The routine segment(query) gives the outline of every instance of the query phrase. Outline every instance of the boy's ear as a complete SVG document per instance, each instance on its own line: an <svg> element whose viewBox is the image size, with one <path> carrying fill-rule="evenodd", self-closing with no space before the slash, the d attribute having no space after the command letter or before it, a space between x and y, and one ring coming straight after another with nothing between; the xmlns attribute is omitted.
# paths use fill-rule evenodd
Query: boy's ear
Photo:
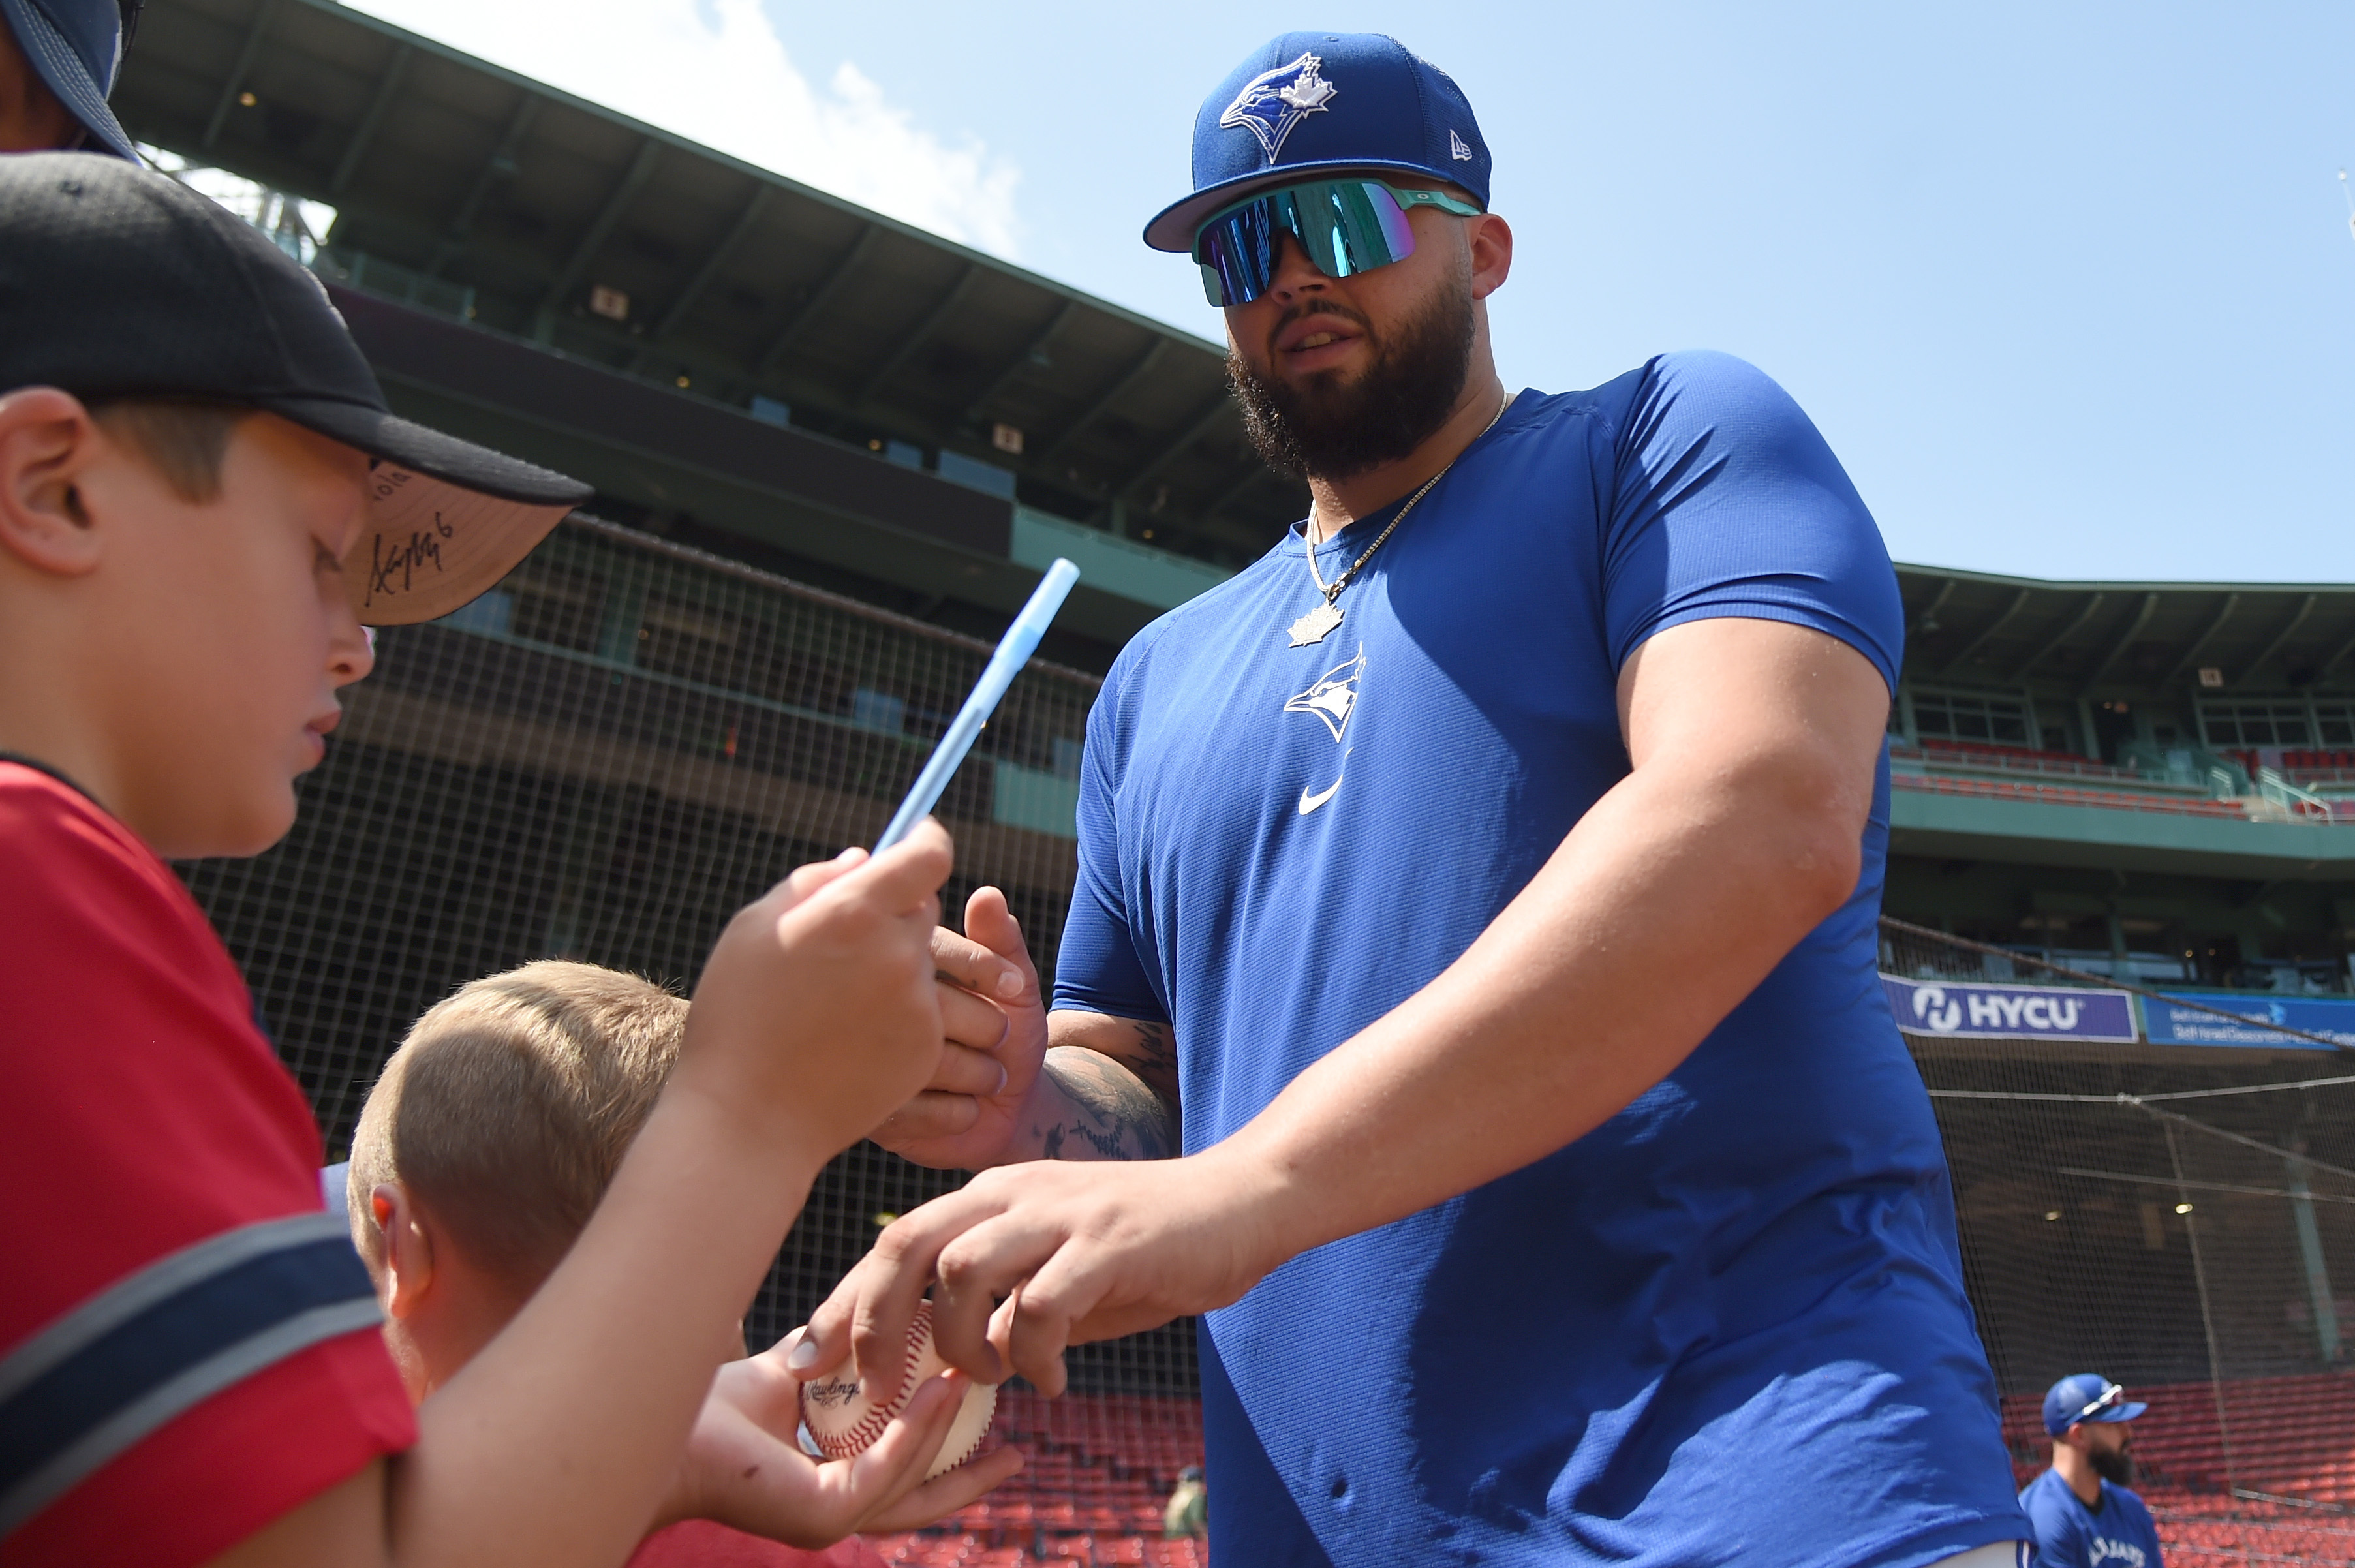
<svg viewBox="0 0 2355 1568"><path fill-rule="evenodd" d="M396 1321L412 1317L432 1287L433 1270L433 1242L404 1189L398 1181L378 1184L371 1191L368 1207L379 1234L383 1273L379 1286L385 1310Z"/></svg>
<svg viewBox="0 0 2355 1568"><path fill-rule="evenodd" d="M39 572L61 576L80 576L96 568L101 543L84 508L80 485L82 475L108 443L79 400L59 389L36 387L0 393L0 548Z"/></svg>

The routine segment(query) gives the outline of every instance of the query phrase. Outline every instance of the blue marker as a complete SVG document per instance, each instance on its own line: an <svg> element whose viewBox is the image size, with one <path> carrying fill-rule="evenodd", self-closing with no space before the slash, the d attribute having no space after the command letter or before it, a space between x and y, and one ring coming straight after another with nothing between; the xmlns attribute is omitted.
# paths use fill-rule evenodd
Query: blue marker
<svg viewBox="0 0 2355 1568"><path fill-rule="evenodd" d="M1058 558L1001 640L980 678L874 847L877 855L902 839L934 806L953 774L964 760L982 728L1033 653L1080 574L1077 567L1067 559Z"/></svg>

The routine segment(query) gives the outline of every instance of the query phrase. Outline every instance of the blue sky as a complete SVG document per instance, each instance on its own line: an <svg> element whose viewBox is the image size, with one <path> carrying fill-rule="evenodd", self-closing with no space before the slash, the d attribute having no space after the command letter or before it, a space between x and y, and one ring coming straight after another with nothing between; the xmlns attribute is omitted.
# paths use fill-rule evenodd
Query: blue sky
<svg viewBox="0 0 2355 1568"><path fill-rule="evenodd" d="M2336 171L2355 159L2355 8L2314 6L1593 4L1410 5L1385 1L1295 15L1212 0L1155 7L1021 0L814 5L771 0L585 0L574 27L494 26L479 0L361 0L389 18L996 251L1040 272L1209 336L1220 331L1188 266L1138 245L1143 219L1185 187L1188 126L1203 93L1273 32L1307 26L1390 31L1451 71L1469 93L1497 158L1495 207L1516 226L1516 272L1492 305L1507 380L1552 390L1597 383L1666 348L1708 347L1742 354L1784 382L1825 429L1902 560L2041 577L2355 581L2355 242Z"/></svg>

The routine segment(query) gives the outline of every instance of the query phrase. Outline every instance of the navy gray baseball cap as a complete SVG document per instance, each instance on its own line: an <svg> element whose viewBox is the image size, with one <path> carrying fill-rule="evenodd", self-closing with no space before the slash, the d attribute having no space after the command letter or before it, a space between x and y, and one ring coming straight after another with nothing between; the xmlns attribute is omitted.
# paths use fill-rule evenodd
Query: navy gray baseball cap
<svg viewBox="0 0 2355 1568"><path fill-rule="evenodd" d="M1447 74L1386 35L1292 32L1276 37L1249 57L1204 101L1194 125L1191 161L1194 192L1158 213L1144 230L1146 244L1165 251L1189 252L1200 225L1215 213L1262 190L1343 172L1400 175L1452 184L1470 192L1484 209L1489 199L1490 155L1466 98Z"/></svg>
<svg viewBox="0 0 2355 1568"><path fill-rule="evenodd" d="M0 14L33 69L88 133L86 145L136 163L140 161L131 141L107 103L128 42L128 25L136 19L139 5L117 0L0 0Z"/></svg>
<svg viewBox="0 0 2355 1568"><path fill-rule="evenodd" d="M2125 1400L2124 1387L2097 1374L2083 1373L2065 1377L2050 1388L2043 1403L2043 1420L2049 1435L2059 1436L2073 1424L2083 1423L2115 1423L2131 1421L2147 1413L2147 1403Z"/></svg>
<svg viewBox="0 0 2355 1568"><path fill-rule="evenodd" d="M447 615L496 582L592 491L589 485L397 417L320 281L257 229L207 197L160 174L83 152L0 156L0 389L54 387L91 403L137 398L194 400L260 409L371 456L367 527L346 561L346 582L359 620L368 625L405 624Z"/></svg>

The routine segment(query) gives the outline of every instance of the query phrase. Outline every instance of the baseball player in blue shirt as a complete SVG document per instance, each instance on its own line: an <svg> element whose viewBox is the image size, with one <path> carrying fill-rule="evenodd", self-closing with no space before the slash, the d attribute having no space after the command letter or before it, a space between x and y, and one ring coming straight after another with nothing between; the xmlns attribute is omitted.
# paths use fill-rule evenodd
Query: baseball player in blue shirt
<svg viewBox="0 0 2355 1568"><path fill-rule="evenodd" d="M2097 1374L2081 1373L2062 1379L2046 1394L2043 1421L2053 1440L2053 1465L2019 1494L2035 1531L2034 1568L2096 1568L2112 1563L2126 1568L2161 1568L2161 1552L2151 1514L2130 1485L2135 1476L2129 1423L2147 1411L2147 1403L2126 1401L2122 1386Z"/></svg>
<svg viewBox="0 0 2355 1568"><path fill-rule="evenodd" d="M918 1298L932 1288L943 1353L979 1376L1062 1388L1062 1348L1199 1313L1213 1556L1228 1564L1576 1563L2009 1568L2023 1538L1989 1374L1963 1290L1949 1182L1929 1104L1877 982L1875 930L1888 825L1884 733L1904 628L1893 574L1873 521L1815 427L1772 380L1721 354L1666 354L1589 392L1508 394L1494 368L1486 301L1510 272L1513 233L1489 208L1490 152L1455 82L1388 37L1317 33L1275 38L1211 92L1195 123L1192 192L1151 221L1147 243L1192 257L1227 322L1236 391L1263 454L1308 479L1314 510L1256 564L1141 632L1114 664L1091 718L1082 769L1078 878L1049 1010L1002 896L984 889L936 949L948 1045L935 1083L879 1135L914 1159L981 1174L887 1229L791 1353L812 1377L853 1349L884 1392Z"/></svg>

